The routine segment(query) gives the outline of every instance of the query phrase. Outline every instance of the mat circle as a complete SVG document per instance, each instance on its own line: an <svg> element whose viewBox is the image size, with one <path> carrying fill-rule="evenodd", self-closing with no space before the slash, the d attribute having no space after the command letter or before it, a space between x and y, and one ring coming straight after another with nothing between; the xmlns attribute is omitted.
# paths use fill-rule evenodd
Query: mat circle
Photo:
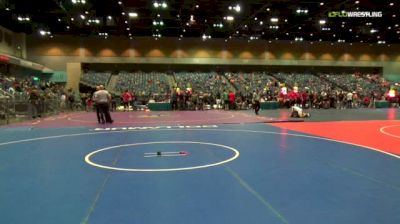
<svg viewBox="0 0 400 224"><path fill-rule="evenodd" d="M90 153L85 156L85 162L92 166L99 168L117 171L136 172L162 172L183 171L200 169L212 167L224 164L232 161L238 158L240 154L238 150L232 147L224 145L204 142L182 141L160 141L156 142L149 142L137 143L118 145L104 148L96 150ZM219 162L208 164L196 166L188 167L170 168L156 169L141 169L127 168L108 166L96 163L91 160L91 157L94 155L107 150L111 150L124 147L133 146L148 145L152 144L197 144L214 146L230 150L234 152L233 156L225 160Z"/></svg>
<svg viewBox="0 0 400 224"><path fill-rule="evenodd" d="M400 136L398 135L393 134L386 131L384 130L387 129L395 127L399 127L400 125L391 125L389 126L385 126L381 128L380 127L380 132L385 135L397 138L400 138Z"/></svg>

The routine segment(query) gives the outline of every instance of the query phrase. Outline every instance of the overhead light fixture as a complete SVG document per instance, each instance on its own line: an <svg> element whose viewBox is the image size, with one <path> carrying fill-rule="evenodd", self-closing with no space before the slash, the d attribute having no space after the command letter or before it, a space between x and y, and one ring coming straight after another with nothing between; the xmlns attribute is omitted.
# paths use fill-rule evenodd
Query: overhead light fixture
<svg viewBox="0 0 400 224"><path fill-rule="evenodd" d="M118 1L118 4L121 5L122 5L122 1Z"/></svg>
<svg viewBox="0 0 400 224"><path fill-rule="evenodd" d="M51 32L49 31L43 30L39 30L39 34L42 36L52 35L51 34Z"/></svg>
<svg viewBox="0 0 400 224"><path fill-rule="evenodd" d="M274 17L269 20L274 23L275 23L279 21L279 19L275 17Z"/></svg>
<svg viewBox="0 0 400 224"><path fill-rule="evenodd" d="M323 25L326 24L326 20L319 20L319 24Z"/></svg>
<svg viewBox="0 0 400 224"><path fill-rule="evenodd" d="M225 20L229 21L233 21L234 19L234 17L232 16L227 16L226 15Z"/></svg>
<svg viewBox="0 0 400 224"><path fill-rule="evenodd" d="M236 4L236 6L229 6L228 9L232 11L234 11L238 13L241 11L241 8L239 4Z"/></svg>
<svg viewBox="0 0 400 224"><path fill-rule="evenodd" d="M359 1L355 1L355 4L359 4Z"/></svg>
<svg viewBox="0 0 400 224"><path fill-rule="evenodd" d="M211 35L209 35L203 34L202 37L203 41L208 40L206 39L211 39Z"/></svg>
<svg viewBox="0 0 400 224"><path fill-rule="evenodd" d="M86 4L86 0L72 0L70 1L74 4Z"/></svg>
<svg viewBox="0 0 400 224"><path fill-rule="evenodd" d="M388 4L391 6L393 6L395 4L392 2Z"/></svg>
<svg viewBox="0 0 400 224"><path fill-rule="evenodd" d="M134 12L129 12L128 14L130 18L137 18L138 17L138 13Z"/></svg>
<svg viewBox="0 0 400 224"><path fill-rule="evenodd" d="M8 8L5 8L6 11L10 11L10 8L6 7Z"/></svg>
<svg viewBox="0 0 400 224"><path fill-rule="evenodd" d="M379 31L375 29L371 29L370 32L371 33L375 33Z"/></svg>
<svg viewBox="0 0 400 224"><path fill-rule="evenodd" d="M303 40L303 38L301 37L296 37L295 40L297 42L302 42Z"/></svg>
<svg viewBox="0 0 400 224"><path fill-rule="evenodd" d="M223 28L223 24L221 23L216 23L218 24L213 24L213 27L218 28Z"/></svg>
<svg viewBox="0 0 400 224"><path fill-rule="evenodd" d="M86 17L85 16L81 14L80 17L83 21Z"/></svg>
<svg viewBox="0 0 400 224"><path fill-rule="evenodd" d="M30 18L29 17L25 17L19 16L18 15L17 20L21 22L25 22L30 21Z"/></svg>
<svg viewBox="0 0 400 224"><path fill-rule="evenodd" d="M308 14L308 9L297 9L296 12L298 14Z"/></svg>
<svg viewBox="0 0 400 224"><path fill-rule="evenodd" d="M160 8L166 9L168 6L168 4L164 1L162 2L157 1L153 2L153 7L157 9Z"/></svg>
<svg viewBox="0 0 400 224"><path fill-rule="evenodd" d="M324 4L324 2L320 2L320 6L323 6Z"/></svg>

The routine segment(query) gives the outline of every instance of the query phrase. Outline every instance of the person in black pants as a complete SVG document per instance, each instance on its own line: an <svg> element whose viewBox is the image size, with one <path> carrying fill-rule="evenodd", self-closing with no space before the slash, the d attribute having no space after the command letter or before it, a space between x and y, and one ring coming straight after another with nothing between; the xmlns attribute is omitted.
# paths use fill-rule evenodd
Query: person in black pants
<svg viewBox="0 0 400 224"><path fill-rule="evenodd" d="M111 96L109 92L105 90L104 91L104 86L100 85L99 88L99 90L94 93L93 100L95 102L98 109L99 110L100 120L101 123L104 123L104 119L105 117L105 122L108 123L113 123L113 121L111 117L109 109L110 109ZM103 117L102 119L102 114L104 115L104 118Z"/></svg>
<svg viewBox="0 0 400 224"><path fill-rule="evenodd" d="M253 96L253 100L252 100L254 104L254 107L255 113L257 116L260 109L260 95L258 90L256 90L255 92L254 90Z"/></svg>

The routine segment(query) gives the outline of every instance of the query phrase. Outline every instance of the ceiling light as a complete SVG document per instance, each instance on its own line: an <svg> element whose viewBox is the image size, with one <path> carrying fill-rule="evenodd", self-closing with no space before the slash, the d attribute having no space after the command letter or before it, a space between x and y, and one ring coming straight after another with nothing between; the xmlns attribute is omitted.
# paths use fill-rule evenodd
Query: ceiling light
<svg viewBox="0 0 400 224"><path fill-rule="evenodd" d="M228 16L224 18L228 21L233 21L234 19L234 17L232 16Z"/></svg>
<svg viewBox="0 0 400 224"><path fill-rule="evenodd" d="M158 8L159 6L158 2L154 2L153 5L155 8Z"/></svg>
<svg viewBox="0 0 400 224"><path fill-rule="evenodd" d="M85 4L86 2L86 0L72 0L70 1L74 4Z"/></svg>
<svg viewBox="0 0 400 224"><path fill-rule="evenodd" d="M326 24L326 20L319 20L319 24L324 25L322 24Z"/></svg>
<svg viewBox="0 0 400 224"><path fill-rule="evenodd" d="M61 22L61 19L59 17L58 21Z"/></svg>
<svg viewBox="0 0 400 224"><path fill-rule="evenodd" d="M66 26L67 29L70 29L70 26Z"/></svg>
<svg viewBox="0 0 400 224"><path fill-rule="evenodd" d="M270 11L270 8L267 8L266 11Z"/></svg>
<svg viewBox="0 0 400 224"><path fill-rule="evenodd" d="M125 15L125 12L120 13L123 15Z"/></svg>
<svg viewBox="0 0 400 224"><path fill-rule="evenodd" d="M388 4L391 6L393 6L395 4L392 2Z"/></svg>
<svg viewBox="0 0 400 224"><path fill-rule="evenodd" d="M122 5L122 1L118 1L118 4L121 5Z"/></svg>
<svg viewBox="0 0 400 224"><path fill-rule="evenodd" d="M379 31L375 29L371 29L370 32L371 33L375 33Z"/></svg>
<svg viewBox="0 0 400 224"><path fill-rule="evenodd" d="M164 2L161 4L162 8L167 8L167 4Z"/></svg>
<svg viewBox="0 0 400 224"><path fill-rule="evenodd" d="M80 17L83 21L86 17L85 16L81 14Z"/></svg>
<svg viewBox="0 0 400 224"><path fill-rule="evenodd" d="M128 13L129 17L134 18L138 17L138 13L134 12L130 12Z"/></svg>
<svg viewBox="0 0 400 224"><path fill-rule="evenodd" d="M241 9L240 5L237 4L235 8L234 6L234 10L237 12L240 12L241 10Z"/></svg>
<svg viewBox="0 0 400 224"><path fill-rule="evenodd" d="M196 4L196 8L199 8L199 6L200 5Z"/></svg>
<svg viewBox="0 0 400 224"><path fill-rule="evenodd" d="M87 11L85 11L85 14L89 14L89 12Z"/></svg>
<svg viewBox="0 0 400 224"><path fill-rule="evenodd" d="M8 8L5 8L6 11L10 11L10 8L6 7Z"/></svg>
<svg viewBox="0 0 400 224"><path fill-rule="evenodd" d="M263 25L263 21L260 21L259 24L262 25Z"/></svg>
<svg viewBox="0 0 400 224"><path fill-rule="evenodd" d="M324 4L324 2L322 2L321 1L320 6L323 6Z"/></svg>
<svg viewBox="0 0 400 224"><path fill-rule="evenodd" d="M275 23L279 21L279 19L274 17L269 20L274 23Z"/></svg>
<svg viewBox="0 0 400 224"><path fill-rule="evenodd" d="M355 1L355 4L359 4L359 1Z"/></svg>

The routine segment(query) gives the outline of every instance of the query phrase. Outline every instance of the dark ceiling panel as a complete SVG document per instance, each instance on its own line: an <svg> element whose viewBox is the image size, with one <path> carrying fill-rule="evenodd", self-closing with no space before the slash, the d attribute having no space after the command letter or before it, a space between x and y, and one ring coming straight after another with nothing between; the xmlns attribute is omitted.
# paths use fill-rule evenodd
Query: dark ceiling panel
<svg viewBox="0 0 400 224"><path fill-rule="evenodd" d="M395 0L391 1L371 0L322 1L310 0L305 1L295 0L241 0L237 1L225 0L165 0L168 6L165 10L161 7L155 8L153 4L157 2L161 4L163 0L85 0L86 4L73 4L73 0L42 0L38 1L26 0L0 0L0 25L17 32L33 33L39 35L38 31L42 29L58 35L98 35L102 33L121 36L149 36L158 35L172 37L196 37L200 38L204 35L209 35L214 38L238 38L251 40L255 39L296 41L294 40L301 37L305 41L327 41L336 42L340 40L347 42L365 42L376 43L381 40L390 43L400 43L400 2ZM348 11L382 11L382 17L376 18L347 18L341 17L329 18L328 13L334 11L339 12L343 10ZM240 13L228 9L230 6L235 7L236 3L240 5ZM138 18L129 18L129 12L134 12L138 14ZM17 17L29 17L31 21L19 21ZM228 16L234 16L234 21L224 20ZM270 22L273 16L280 20L275 23ZM163 25L158 27L152 23L162 21ZM297 13L298 10L307 10L307 14ZM319 20L326 20L326 24L320 25ZM215 26L222 23L223 27Z"/></svg>

